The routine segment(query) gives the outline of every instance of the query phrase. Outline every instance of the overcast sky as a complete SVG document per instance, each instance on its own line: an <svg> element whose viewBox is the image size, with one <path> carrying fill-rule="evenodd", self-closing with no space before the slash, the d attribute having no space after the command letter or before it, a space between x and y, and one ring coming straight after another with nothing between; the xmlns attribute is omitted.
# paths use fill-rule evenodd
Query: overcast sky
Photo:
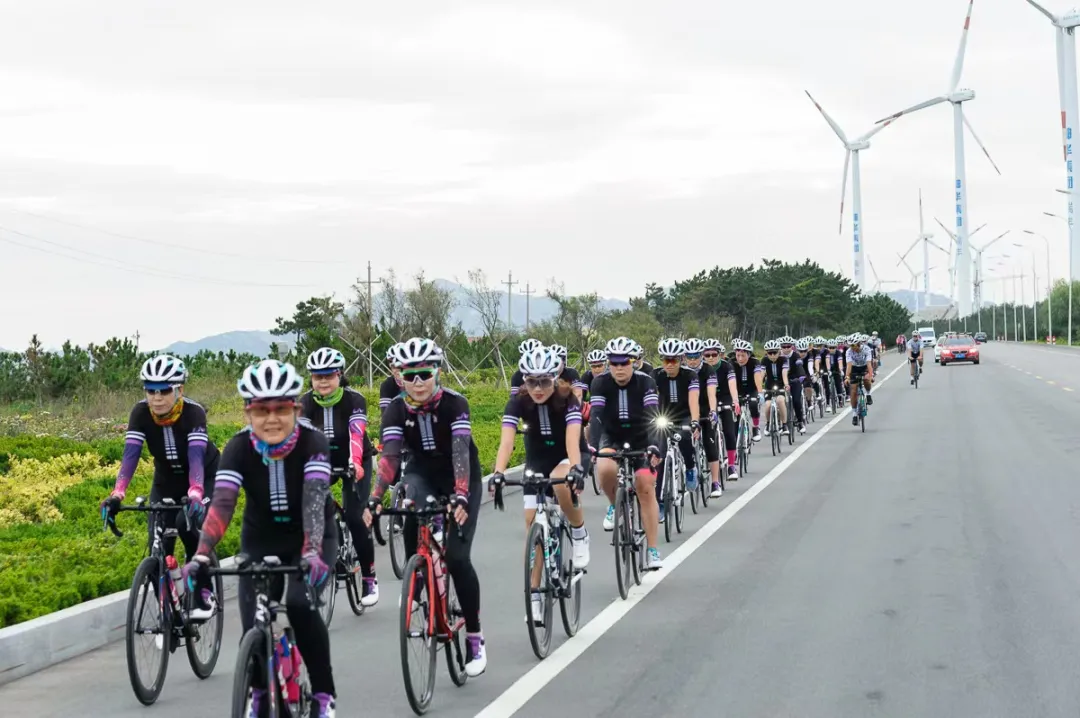
<svg viewBox="0 0 1080 718"><path fill-rule="evenodd" d="M264 329L303 298L332 290L342 297L370 259L377 277L387 269L453 279L478 266L498 281L508 273L542 288L556 275L570 291L629 298L650 281L668 284L705 267L808 258L851 274L850 211L837 235L843 147L802 91L807 88L852 138L877 119L946 90L967 1L946 0L719 3L706 0L350 2L112 0L105 4L65 0L3 1L0 14L0 346L21 349L36 331L49 346L140 333L145 348L236 329ZM989 223L976 240L1027 228L1047 234L1058 276L1067 265L1064 225L1041 212L1064 213L1062 162L1052 27L1022 0L976 1L962 83L978 93L965 111L1003 173L999 178L968 136L969 211L973 225ZM946 238L931 216L953 226L951 110L945 105L927 109L885 129L862 156L866 250L883 279L911 281L896 259L918 233L917 193L922 187L928 224L943 246ZM945 254L934 254L933 289L945 291ZM1039 275L1046 266L1042 241L1037 240Z"/></svg>

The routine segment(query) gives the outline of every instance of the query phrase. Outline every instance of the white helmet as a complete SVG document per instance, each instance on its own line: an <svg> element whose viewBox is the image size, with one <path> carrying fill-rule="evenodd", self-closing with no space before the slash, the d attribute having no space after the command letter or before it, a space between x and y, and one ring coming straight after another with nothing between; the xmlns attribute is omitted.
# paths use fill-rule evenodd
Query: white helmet
<svg viewBox="0 0 1080 718"><path fill-rule="evenodd" d="M848 337L848 341L853 344L856 343L861 343L863 340L861 333L853 333Z"/></svg>
<svg viewBox="0 0 1080 718"><path fill-rule="evenodd" d="M442 351L433 340L419 337L414 337L396 346L396 357L400 366L431 363L432 364L441 364L443 357Z"/></svg>
<svg viewBox="0 0 1080 718"><path fill-rule="evenodd" d="M878 335L878 331L876 331L876 330L872 332L872 335L875 337L879 336Z"/></svg>
<svg viewBox="0 0 1080 718"><path fill-rule="evenodd" d="M540 375L557 376L562 366L562 360L549 348L542 347L521 355L518 367L522 374L526 376L536 376Z"/></svg>
<svg viewBox="0 0 1080 718"><path fill-rule="evenodd" d="M530 338L522 341L519 345L518 349L520 354L525 354L540 348L544 346L540 340L534 338Z"/></svg>
<svg viewBox="0 0 1080 718"><path fill-rule="evenodd" d="M718 342L717 341L717 345L715 348L718 352L719 354L723 355L726 353L726 349L724 345Z"/></svg>
<svg viewBox="0 0 1080 718"><path fill-rule="evenodd" d="M749 341L739 338L735 338L732 342L733 349L736 351L753 352L753 345Z"/></svg>
<svg viewBox="0 0 1080 718"><path fill-rule="evenodd" d="M312 373L327 373L344 370L346 364L344 355L339 351L330 347L323 347L316 350L310 354L307 360L307 370Z"/></svg>
<svg viewBox="0 0 1080 718"><path fill-rule="evenodd" d="M784 335L778 339L780 345L793 345L797 342L794 338L789 335Z"/></svg>
<svg viewBox="0 0 1080 718"><path fill-rule="evenodd" d="M634 340L630 340L632 347L631 353L631 357L635 359L640 359L644 353L644 349L639 343Z"/></svg>
<svg viewBox="0 0 1080 718"><path fill-rule="evenodd" d="M303 387L303 379L294 367L290 364L271 359L266 359L246 369L236 384L241 397L248 401L254 401L268 399L295 398L301 394Z"/></svg>
<svg viewBox="0 0 1080 718"><path fill-rule="evenodd" d="M685 354L685 347L683 342L676 338L667 338L660 341L658 345L658 353L663 357L676 357Z"/></svg>
<svg viewBox="0 0 1080 718"><path fill-rule="evenodd" d="M635 349L635 343L630 339L626 337L618 337L609 341L604 349L606 358L615 355L632 357Z"/></svg>
<svg viewBox="0 0 1080 718"><path fill-rule="evenodd" d="M565 346L558 344L553 344L546 348L548 348L551 351L558 357L563 360L567 359L568 351Z"/></svg>
<svg viewBox="0 0 1080 718"><path fill-rule="evenodd" d="M703 341L703 350L712 350L710 349L722 350L722 345L718 339L712 338L708 338Z"/></svg>
<svg viewBox="0 0 1080 718"><path fill-rule="evenodd" d="M825 338L820 335L819 335L814 338L813 343L818 345L825 344L826 342Z"/></svg>
<svg viewBox="0 0 1080 718"><path fill-rule="evenodd" d="M397 359L397 350L401 343L395 343L388 348L385 359L388 364L393 367L399 366L399 363Z"/></svg>
<svg viewBox="0 0 1080 718"><path fill-rule="evenodd" d="M764 349L766 352L773 351L779 351L780 347L780 341L773 339L765 342L764 345Z"/></svg>
<svg viewBox="0 0 1080 718"><path fill-rule="evenodd" d="M689 338L684 343L684 352L687 354L699 354L703 352L705 347L704 342L698 338Z"/></svg>
<svg viewBox="0 0 1080 718"><path fill-rule="evenodd" d="M810 347L810 343L806 338L796 341L796 347L798 351L808 351Z"/></svg>
<svg viewBox="0 0 1080 718"><path fill-rule="evenodd" d="M145 383L168 384L172 385L183 384L187 378L186 369L183 361L170 355L162 354L148 359L143 363L140 373L140 380Z"/></svg>
<svg viewBox="0 0 1080 718"><path fill-rule="evenodd" d="M606 362L606 355L604 351L599 349L594 349L587 354L587 362L590 364L596 364Z"/></svg>

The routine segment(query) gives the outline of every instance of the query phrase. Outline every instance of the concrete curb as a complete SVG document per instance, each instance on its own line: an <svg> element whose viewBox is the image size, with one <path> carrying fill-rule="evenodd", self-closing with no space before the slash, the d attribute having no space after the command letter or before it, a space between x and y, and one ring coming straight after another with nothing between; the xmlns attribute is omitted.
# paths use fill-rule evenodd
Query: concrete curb
<svg viewBox="0 0 1080 718"><path fill-rule="evenodd" d="M130 590L126 589L0 630L0 686L122 639L125 635L127 604ZM225 581L226 599L235 596L236 580ZM482 502L487 505L490 501L486 486L490 476L485 476ZM232 557L222 560L222 565L228 567L234 564Z"/></svg>

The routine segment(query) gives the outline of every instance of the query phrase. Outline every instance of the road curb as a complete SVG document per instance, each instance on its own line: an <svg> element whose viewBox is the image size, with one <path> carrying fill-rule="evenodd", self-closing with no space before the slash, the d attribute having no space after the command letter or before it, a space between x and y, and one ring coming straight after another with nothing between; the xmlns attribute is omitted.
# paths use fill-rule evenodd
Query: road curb
<svg viewBox="0 0 1080 718"><path fill-rule="evenodd" d="M12 626L0 629L0 686L70 659L82 655L124 638L126 622L127 601L130 588ZM235 595L235 579L225 583L226 599ZM491 502L486 486L490 475L484 477L483 504ZM233 565L233 560L227 557L221 564L227 567Z"/></svg>

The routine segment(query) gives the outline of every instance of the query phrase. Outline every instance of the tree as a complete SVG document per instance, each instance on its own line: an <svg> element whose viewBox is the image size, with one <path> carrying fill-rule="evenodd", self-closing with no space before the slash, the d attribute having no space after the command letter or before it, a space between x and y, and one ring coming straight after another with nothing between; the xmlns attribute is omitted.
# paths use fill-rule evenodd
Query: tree
<svg viewBox="0 0 1080 718"><path fill-rule="evenodd" d="M563 285L553 283L546 295L557 304L558 310L553 322L561 343L583 355L588 352L589 347L599 342L599 327L608 313L603 307L597 294L593 293L576 296L567 296Z"/></svg>
<svg viewBox="0 0 1080 718"><path fill-rule="evenodd" d="M887 342L889 337L894 337L907 331L911 322L911 314L908 309L885 294L862 295L856 306L854 323L857 330L869 333L877 330L882 340Z"/></svg>
<svg viewBox="0 0 1080 718"><path fill-rule="evenodd" d="M334 300L333 295L326 295L321 297L314 297L298 303L294 315L288 319L277 317L275 329L270 330L272 334L280 336L293 333L297 341L292 354L297 357L303 357L315 349L324 346L333 346L340 349L344 347L336 335L341 330L344 313L344 304Z"/></svg>
<svg viewBox="0 0 1080 718"><path fill-rule="evenodd" d="M601 325L602 335L605 339L621 336L629 337L640 343L647 353L653 354L661 338L668 333L651 311L640 305L627 310L614 312L605 317ZM601 348L604 344L598 341L595 348Z"/></svg>
<svg viewBox="0 0 1080 718"><path fill-rule="evenodd" d="M405 293L406 313L409 333L414 336L430 337L438 342L446 342L450 336L450 318L454 305L454 299L450 290L438 287L433 280L428 281L422 270L415 277L416 286Z"/></svg>
<svg viewBox="0 0 1080 718"><path fill-rule="evenodd" d="M374 300L374 309L378 325L382 332L388 333L394 341L404 340L408 319L408 309L406 301L406 296L399 283L395 271L391 268L385 276L381 278L383 289Z"/></svg>
<svg viewBox="0 0 1080 718"><path fill-rule="evenodd" d="M499 343L501 333L499 332L501 303L501 292L493 288L489 284L485 274L482 269L475 269L468 272L469 284L465 289L467 298L467 304L480 318L484 334L485 345L490 348L489 355L493 354L505 383L507 378Z"/></svg>

